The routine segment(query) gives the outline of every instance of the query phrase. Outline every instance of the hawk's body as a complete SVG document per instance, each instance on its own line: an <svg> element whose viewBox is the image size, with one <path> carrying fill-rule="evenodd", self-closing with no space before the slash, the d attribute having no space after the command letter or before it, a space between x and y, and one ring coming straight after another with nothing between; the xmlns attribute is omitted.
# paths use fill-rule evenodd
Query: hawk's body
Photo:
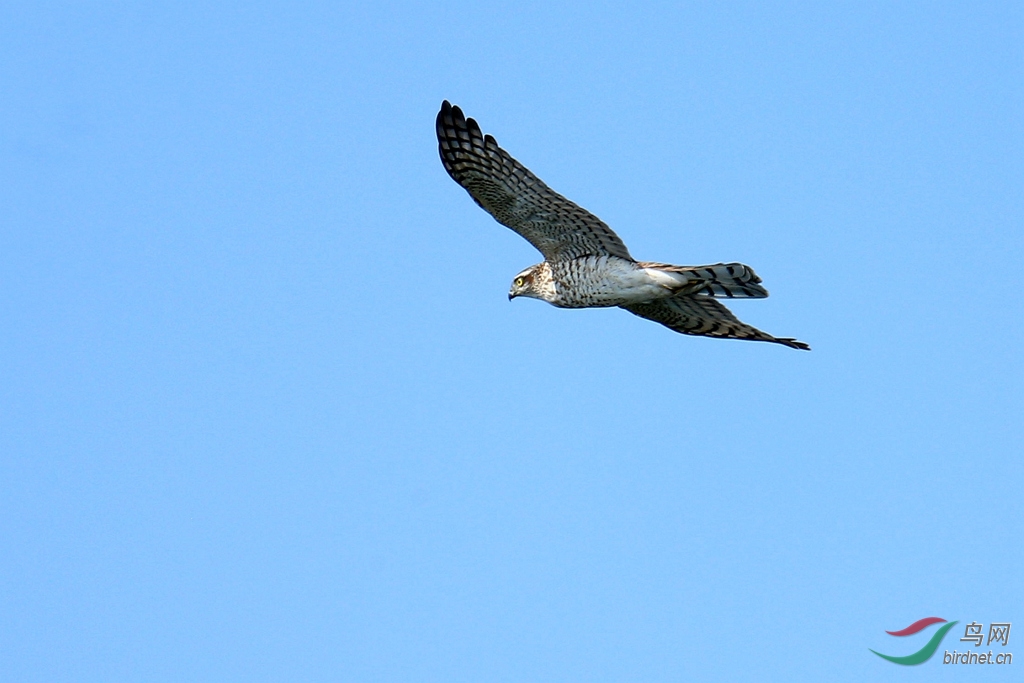
<svg viewBox="0 0 1024 683"><path fill-rule="evenodd" d="M800 349L810 349L805 343L789 338L777 338L741 322L714 298L763 298L769 295L752 269L740 263L690 267L634 260L621 240L603 221L549 188L498 145L492 136L484 136L476 122L445 101L436 122L441 159L450 176L467 190L473 199L500 222L524 237L545 255L545 261L521 272L515 279L509 297L530 296L563 308L620 307L685 334L773 342Z"/></svg>

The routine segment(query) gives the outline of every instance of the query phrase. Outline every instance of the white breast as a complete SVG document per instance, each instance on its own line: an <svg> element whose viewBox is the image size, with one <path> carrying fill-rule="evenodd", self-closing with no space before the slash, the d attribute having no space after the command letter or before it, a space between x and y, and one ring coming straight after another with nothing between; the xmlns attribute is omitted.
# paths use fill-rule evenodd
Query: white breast
<svg viewBox="0 0 1024 683"><path fill-rule="evenodd" d="M558 289L559 300L556 305L568 307L593 307L616 306L649 301L670 295L681 284L668 273L654 272L638 267L635 263L615 257L602 256L598 257L592 256L575 260L556 267L559 272L555 273Z"/></svg>

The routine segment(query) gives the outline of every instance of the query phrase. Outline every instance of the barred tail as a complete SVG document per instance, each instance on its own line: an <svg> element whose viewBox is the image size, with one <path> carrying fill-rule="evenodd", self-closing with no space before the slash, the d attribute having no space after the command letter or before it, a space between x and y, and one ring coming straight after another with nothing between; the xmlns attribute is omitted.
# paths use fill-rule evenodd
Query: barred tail
<svg viewBox="0 0 1024 683"><path fill-rule="evenodd" d="M750 267L740 263L717 264L701 266L679 266L650 262L639 262L639 266L665 272L669 274L685 276L686 293L690 295L720 298L764 298L768 296L768 291L760 285L761 279Z"/></svg>

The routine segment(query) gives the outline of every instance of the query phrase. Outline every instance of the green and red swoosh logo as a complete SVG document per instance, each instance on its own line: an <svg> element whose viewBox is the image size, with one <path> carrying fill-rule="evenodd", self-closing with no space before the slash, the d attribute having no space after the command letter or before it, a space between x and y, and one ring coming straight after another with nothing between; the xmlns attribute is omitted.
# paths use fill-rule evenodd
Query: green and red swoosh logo
<svg viewBox="0 0 1024 683"><path fill-rule="evenodd" d="M925 662L934 654L947 632L957 623L956 621L947 623L945 619L934 617L929 617L918 620L900 631L885 631L890 635L902 637L915 634L936 623L945 623L945 625L939 628L925 645L915 653L901 657L886 655L873 650L869 650L882 658L900 665L916 665Z"/></svg>

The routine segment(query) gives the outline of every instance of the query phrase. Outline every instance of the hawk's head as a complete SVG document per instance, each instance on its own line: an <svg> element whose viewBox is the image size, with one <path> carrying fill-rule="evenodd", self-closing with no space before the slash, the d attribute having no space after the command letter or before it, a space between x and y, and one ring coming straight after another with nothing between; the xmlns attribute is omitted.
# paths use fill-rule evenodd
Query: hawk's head
<svg viewBox="0 0 1024 683"><path fill-rule="evenodd" d="M518 296L537 297L537 294L533 293L532 288L534 279L533 266L518 274L513 280L508 296L510 301Z"/></svg>
<svg viewBox="0 0 1024 683"><path fill-rule="evenodd" d="M551 275L551 265L546 260L536 265L532 265L521 272L512 279L512 286L509 290L509 301L519 296L527 296L533 299L538 299L552 303L559 297L555 292L555 282Z"/></svg>
<svg viewBox="0 0 1024 683"><path fill-rule="evenodd" d="M513 280L508 296L510 300L520 296L535 298L547 301L551 301L554 294L549 265L545 262L530 267L519 273Z"/></svg>

